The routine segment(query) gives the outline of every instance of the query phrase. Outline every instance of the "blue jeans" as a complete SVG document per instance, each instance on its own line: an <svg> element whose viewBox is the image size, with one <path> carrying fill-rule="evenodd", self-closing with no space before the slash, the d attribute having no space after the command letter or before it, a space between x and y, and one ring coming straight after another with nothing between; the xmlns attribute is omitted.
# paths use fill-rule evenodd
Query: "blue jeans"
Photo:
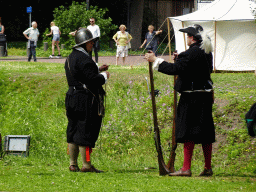
<svg viewBox="0 0 256 192"><path fill-rule="evenodd" d="M37 61L36 56L36 48L35 50L36 46L34 45L34 41L30 41L29 55L28 60L29 62L31 59L33 55L34 61Z"/></svg>

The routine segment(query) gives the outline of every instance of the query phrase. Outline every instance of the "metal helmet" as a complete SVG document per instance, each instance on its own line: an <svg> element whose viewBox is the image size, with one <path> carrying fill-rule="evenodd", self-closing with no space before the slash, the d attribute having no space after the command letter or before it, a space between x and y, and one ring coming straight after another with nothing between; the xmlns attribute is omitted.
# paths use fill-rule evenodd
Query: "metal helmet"
<svg viewBox="0 0 256 192"><path fill-rule="evenodd" d="M93 40L97 40L98 38L99 37L93 38L93 36L90 30L86 28L81 28L76 32L75 36L75 40L76 44L73 48L75 48L81 46L81 45Z"/></svg>

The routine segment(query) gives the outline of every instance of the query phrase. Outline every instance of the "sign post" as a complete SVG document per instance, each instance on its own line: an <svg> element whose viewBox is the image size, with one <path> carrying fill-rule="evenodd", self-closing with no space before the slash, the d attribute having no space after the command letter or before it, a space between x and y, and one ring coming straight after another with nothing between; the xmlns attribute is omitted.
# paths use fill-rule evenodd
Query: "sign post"
<svg viewBox="0 0 256 192"><path fill-rule="evenodd" d="M29 27L31 27L31 19L32 7L30 6L31 7L27 7L27 13L29 13Z"/></svg>

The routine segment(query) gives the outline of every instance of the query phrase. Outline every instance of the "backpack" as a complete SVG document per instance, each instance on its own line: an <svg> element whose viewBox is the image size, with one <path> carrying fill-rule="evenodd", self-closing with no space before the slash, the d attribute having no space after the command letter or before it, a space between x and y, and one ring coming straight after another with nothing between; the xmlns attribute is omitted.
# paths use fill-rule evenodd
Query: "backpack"
<svg viewBox="0 0 256 192"><path fill-rule="evenodd" d="M255 137L256 135L256 103L254 103L251 107L249 111L246 113L245 118L247 124L248 134L253 137Z"/></svg>

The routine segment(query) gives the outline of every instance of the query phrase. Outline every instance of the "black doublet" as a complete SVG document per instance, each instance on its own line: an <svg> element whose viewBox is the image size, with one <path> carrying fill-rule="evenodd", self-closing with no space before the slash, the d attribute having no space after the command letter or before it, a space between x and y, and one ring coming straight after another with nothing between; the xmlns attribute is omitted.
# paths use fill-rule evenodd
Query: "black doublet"
<svg viewBox="0 0 256 192"><path fill-rule="evenodd" d="M212 89L211 85L212 81L210 75L212 71L212 54L206 54L200 47L200 43L195 43L197 44L192 44L188 50L179 54L177 61L173 64L168 63L164 61L159 67L158 71L170 75L179 75L174 88L181 93L177 111L176 122L176 142L181 143L188 141L193 141L196 143L211 143L215 142L215 130L212 115L212 106L213 100L211 92L193 92L189 93L183 91L199 90Z"/></svg>
<svg viewBox="0 0 256 192"><path fill-rule="evenodd" d="M68 119L67 134L67 143L74 143L81 146L85 146L94 147L98 137L102 121L102 117L98 115L98 102L97 102L99 94L104 94L105 92L101 85L105 84L105 80L104 76L99 73L99 70L96 64L89 55L75 49L71 53L68 58L69 62L69 68L66 60L65 67L66 75L69 89L66 94L66 98L65 102L66 108L66 114ZM85 84L90 91L83 88L82 84Z"/></svg>

